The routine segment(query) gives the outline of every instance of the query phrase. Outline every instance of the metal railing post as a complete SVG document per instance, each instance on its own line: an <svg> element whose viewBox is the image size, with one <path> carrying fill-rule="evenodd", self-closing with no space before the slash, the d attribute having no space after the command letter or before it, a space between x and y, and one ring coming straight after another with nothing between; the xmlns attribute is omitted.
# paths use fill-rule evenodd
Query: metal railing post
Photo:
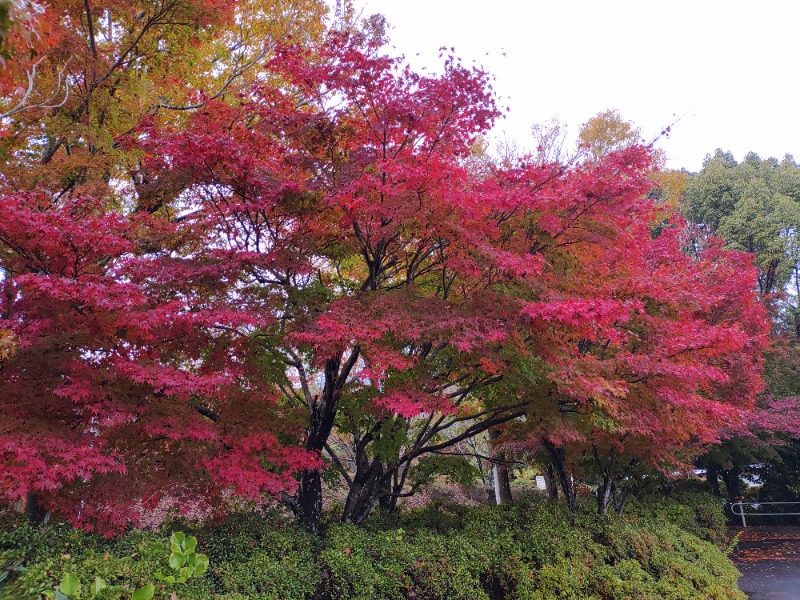
<svg viewBox="0 0 800 600"><path fill-rule="evenodd" d="M745 509L745 505L756 508L757 509L763 506L786 505L793 505L800 506L800 502L735 502L730 505L731 511L734 515L740 516L742 521L742 526L746 528L747 526ZM800 516L800 512L751 512L749 516ZM736 512L736 507L739 507L740 512Z"/></svg>

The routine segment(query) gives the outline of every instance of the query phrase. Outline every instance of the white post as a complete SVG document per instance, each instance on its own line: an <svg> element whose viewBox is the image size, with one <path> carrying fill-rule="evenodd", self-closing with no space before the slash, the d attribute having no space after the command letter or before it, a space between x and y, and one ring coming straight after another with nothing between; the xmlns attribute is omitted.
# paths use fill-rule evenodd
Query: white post
<svg viewBox="0 0 800 600"><path fill-rule="evenodd" d="M740 516L741 514L742 526L746 529L747 525L744 512L744 507L743 503L739 502L734 504L734 505L738 504L740 508L741 511Z"/></svg>

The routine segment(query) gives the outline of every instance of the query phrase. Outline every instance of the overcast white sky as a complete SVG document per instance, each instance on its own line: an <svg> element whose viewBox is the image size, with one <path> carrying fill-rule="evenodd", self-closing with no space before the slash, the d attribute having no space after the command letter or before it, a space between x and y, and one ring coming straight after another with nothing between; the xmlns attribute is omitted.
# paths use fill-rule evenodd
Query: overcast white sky
<svg viewBox="0 0 800 600"><path fill-rule="evenodd" d="M530 125L555 116L568 124L573 137L582 123L603 109L619 109L623 117L639 125L648 139L656 136L663 127L683 116L660 146L668 153L670 167L700 170L704 156L718 147L732 151L738 161L751 149L764 157L792 153L800 161L800 29L800 4L790 0L751 2L706 0L658 2L641 0L356 0L365 14L382 13L393 27L389 34L396 53L405 55L415 68L439 66L438 47L451 45L468 66L474 60L496 76L495 89L511 111L496 127L494 132L531 147Z"/></svg>

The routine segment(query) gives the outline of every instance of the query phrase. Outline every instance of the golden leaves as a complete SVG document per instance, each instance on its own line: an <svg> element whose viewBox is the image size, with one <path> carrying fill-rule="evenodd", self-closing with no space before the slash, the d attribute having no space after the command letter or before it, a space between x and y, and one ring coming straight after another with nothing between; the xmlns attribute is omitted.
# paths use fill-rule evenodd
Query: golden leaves
<svg viewBox="0 0 800 600"><path fill-rule="evenodd" d="M15 354L16 348L11 331L0 329L0 361L6 360L10 358Z"/></svg>

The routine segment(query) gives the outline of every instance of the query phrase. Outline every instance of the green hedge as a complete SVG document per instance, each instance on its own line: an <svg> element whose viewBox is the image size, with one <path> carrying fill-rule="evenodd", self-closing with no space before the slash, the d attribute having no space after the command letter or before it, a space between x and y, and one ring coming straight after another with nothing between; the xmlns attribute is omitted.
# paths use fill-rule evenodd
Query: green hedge
<svg viewBox="0 0 800 600"><path fill-rule="evenodd" d="M725 546L727 538L727 520L719 499L706 492L707 487L704 483L688 481L679 485L668 495L649 496L643 500L633 500L626 509L626 515L647 518L657 522L672 523L684 530L719 546Z"/></svg>
<svg viewBox="0 0 800 600"><path fill-rule="evenodd" d="M95 597L101 600L129 598L132 590L148 581L156 584L156 598L169 598L173 590L181 600L352 599L575 599L744 599L736 589L737 571L715 543L724 540L724 522L719 505L702 494L688 493L633 504L630 516L598 518L587 509L571 516L560 504L534 497L508 507L437 506L398 516L373 518L365 527L331 524L319 538L307 534L291 521L276 515L236 514L222 524L194 530L173 526L198 537L198 550L209 555L210 567L204 575L179 586L158 583L153 576L156 571L167 572L168 536L136 531L116 540L104 540L59 524L36 526L7 518L0 526L0 599L41 600L45 591L54 589L65 573L74 573L85 583L100 575L110 585Z"/></svg>

